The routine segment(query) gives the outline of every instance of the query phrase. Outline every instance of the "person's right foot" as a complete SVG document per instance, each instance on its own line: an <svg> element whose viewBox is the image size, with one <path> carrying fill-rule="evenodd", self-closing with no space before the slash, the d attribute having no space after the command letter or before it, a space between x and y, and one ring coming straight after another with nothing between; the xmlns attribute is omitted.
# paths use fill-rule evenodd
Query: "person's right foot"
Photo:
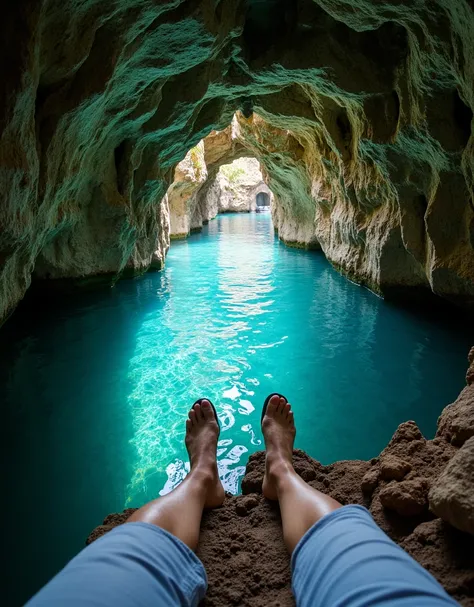
<svg viewBox="0 0 474 607"><path fill-rule="evenodd" d="M266 498L272 500L278 500L277 486L278 478L292 469L292 462L293 446L296 432L293 413L291 410L291 405L277 395L273 395L268 403L265 414L262 421L262 429L265 441L266 449L266 468L263 483L263 493Z"/></svg>

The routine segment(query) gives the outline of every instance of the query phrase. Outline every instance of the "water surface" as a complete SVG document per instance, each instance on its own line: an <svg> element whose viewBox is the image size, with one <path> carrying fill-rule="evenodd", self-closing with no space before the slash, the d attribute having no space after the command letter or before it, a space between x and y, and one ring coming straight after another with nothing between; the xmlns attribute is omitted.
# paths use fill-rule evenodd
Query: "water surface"
<svg viewBox="0 0 474 607"><path fill-rule="evenodd" d="M298 431L295 445L327 464L339 459L371 458L381 451L400 422L413 418L427 437L434 435L438 413L462 389L470 338L458 328L391 305L335 273L322 254L288 249L275 239L269 215L224 215L187 241L173 243L164 271L133 281L123 281L113 289L65 300L56 295L24 303L0 333L1 379L0 394L3 402L6 457L3 503L8 506L7 538L10 543L7 586L8 604L19 605L80 549L90 530L109 512L136 505L171 490L188 471L182 433L190 402L205 395L217 406L222 428L218 454L220 474L227 490L237 493L249 454L263 446L259 426L261 405L266 395L275 390L286 394L292 402Z"/></svg>

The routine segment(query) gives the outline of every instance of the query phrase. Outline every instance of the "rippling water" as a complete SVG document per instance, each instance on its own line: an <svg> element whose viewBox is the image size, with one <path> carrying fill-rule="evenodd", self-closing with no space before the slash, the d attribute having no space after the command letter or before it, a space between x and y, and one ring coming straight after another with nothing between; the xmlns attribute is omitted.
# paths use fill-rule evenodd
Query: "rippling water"
<svg viewBox="0 0 474 607"><path fill-rule="evenodd" d="M400 422L414 418L428 437L434 433L437 415L462 387L470 338L454 327L396 308L338 275L321 254L288 249L275 239L269 215L220 216L200 234L172 245L164 272L120 283L114 289L65 300L55 298L25 302L0 334L1 378L0 394L4 403L7 453L4 488L11 510L9 518L11 604L20 604L81 547L88 532L109 512L140 503L172 489L188 472L182 432L190 403L204 395L215 402L222 427L218 453L220 475L228 491L237 492L249 454L263 446L259 426L261 406L267 393L276 390L288 395L293 405L298 430L296 445L327 464L338 459L369 458L379 454Z"/></svg>

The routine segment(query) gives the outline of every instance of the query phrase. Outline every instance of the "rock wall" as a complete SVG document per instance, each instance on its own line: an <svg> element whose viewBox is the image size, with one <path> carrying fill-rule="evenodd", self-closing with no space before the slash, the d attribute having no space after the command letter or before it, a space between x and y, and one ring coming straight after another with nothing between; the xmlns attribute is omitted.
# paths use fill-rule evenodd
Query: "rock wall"
<svg viewBox="0 0 474 607"><path fill-rule="evenodd" d="M255 211L257 194L264 191L272 201L273 195L264 181L258 161L254 158L238 158L229 164L221 164L208 165L213 177L209 177L203 140L176 166L174 180L167 192L170 212L170 239L186 238L191 232L201 229L203 224L216 217L218 213Z"/></svg>
<svg viewBox="0 0 474 607"><path fill-rule="evenodd" d="M151 3L146 0L18 0L3 7L0 42L0 189L3 200L0 210L0 318L4 318L23 295L33 276L54 278L104 276L115 280L124 273L137 273L162 264L169 238L166 194L178 162L212 130L222 132L240 108L242 135L262 165L265 179L278 200L275 220L282 239L307 246L320 246L331 261L347 275L386 295L400 289L424 288L470 309L474 306L473 111L474 106L473 9L468 0L439 0L389 4L371 0L266 0L259 2L200 0Z"/></svg>
<svg viewBox="0 0 474 607"><path fill-rule="evenodd" d="M268 186L264 183L262 174L260 170L259 162L255 159L249 158L242 158L234 160L231 164L221 166L215 180L214 185L209 190L209 195L213 191L217 198L219 213L234 212L248 212L256 210L256 197L258 193L263 192L267 194L270 200L273 196Z"/></svg>
<svg viewBox="0 0 474 607"><path fill-rule="evenodd" d="M240 157L227 164L222 164L231 148L232 129L226 129L223 134L227 149L223 157L208 166L205 161L212 162L212 158L209 158L209 148L215 153L213 135L219 135L214 133L194 147L176 167L174 173L174 179L167 192L170 220L170 239L185 239L190 233L201 230L202 226L220 213L239 212L250 212L256 210L256 195L263 191L273 202L273 194L264 181L258 160L254 158ZM241 146L240 154L245 152L245 147ZM209 139L207 143L205 153L205 143ZM232 156L236 155L235 150Z"/></svg>
<svg viewBox="0 0 474 607"><path fill-rule="evenodd" d="M425 439L413 420L401 424L380 456L369 461L340 461L328 466L323 466L300 450L295 450L293 460L296 472L311 486L331 496L343 504L355 503L366 506L376 521L388 535L432 573L451 595L465 607L474 607L474 476L472 472L474 464L474 347L469 356L470 366L467 376L468 384L455 403L445 408L438 421L438 432L433 440ZM250 456L242 486L243 495L226 498L222 507L204 514L197 554L205 564L209 585L204 605L213 606L242 605L262 607L276 603L284 607L295 604L291 594L290 563L283 541L278 506L265 500L261 494L264 469L264 451ZM117 525L124 523L134 510L130 509L118 514L111 514L89 535L88 544Z"/></svg>
<svg viewBox="0 0 474 607"><path fill-rule="evenodd" d="M356 155L336 158L329 145L323 152L323 137L314 126L310 137L308 124L302 128L302 132L284 130L285 122L261 111L265 118L255 114L249 119L239 115L232 136L261 162L266 182L274 193L273 220L280 238L288 244L308 248L320 248L336 268L352 279L383 295L389 295L427 289L472 309L474 286L474 261L471 237L459 233L451 255L440 257L437 237L443 233L444 242L452 231L452 216L443 227L436 228L435 210L441 202L428 203L429 195L407 194L415 181L422 180L431 187L435 184L438 197L443 184L441 177L435 175L434 155L425 158L416 143L406 140L406 149L422 156L414 158L402 158L401 149L395 154L396 143L373 144L361 137ZM474 221L468 195L463 209L464 219L456 222L457 229L470 231ZM371 156L363 159L361 149L368 144ZM455 278L452 273L454 256L459 264ZM442 179L454 180L445 172Z"/></svg>
<svg viewBox="0 0 474 607"><path fill-rule="evenodd" d="M193 227L192 218L195 209L197 194L202 184L206 182L208 175L207 169L204 158L204 144L201 140L198 145L191 149L183 160L177 165L174 175L174 180L168 190L167 194L169 203L170 219L170 234L171 238L185 238L190 232Z"/></svg>

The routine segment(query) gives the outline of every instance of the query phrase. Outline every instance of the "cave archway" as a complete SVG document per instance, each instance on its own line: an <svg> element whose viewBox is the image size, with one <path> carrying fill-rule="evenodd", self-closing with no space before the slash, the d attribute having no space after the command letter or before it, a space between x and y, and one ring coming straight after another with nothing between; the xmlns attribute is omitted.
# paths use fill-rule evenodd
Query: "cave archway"
<svg viewBox="0 0 474 607"><path fill-rule="evenodd" d="M2 211L2 236L0 244L0 322L9 315L34 279L82 279L90 275L113 285L120 278L162 268L170 242L168 191L181 161L191 149L195 161L179 176L180 218L190 214L191 194L196 179L204 184L224 161L251 154L259 160L271 191L274 226L281 241L307 248L320 248L332 263L351 278L385 296L426 290L474 310L474 251L469 227L473 221L472 190L472 62L448 61L447 57L468 56L472 43L467 21L436 0L428 12L425 3L413 3L412 12L368 0L366 10L354 13L343 1L332 5L321 0L299 0L297 9L282 0L258 0L216 3L214 11L203 1L180 3L179 9L163 11L162 3L137 3L136 10L105 0L97 10L67 11L62 4L24 16L25 2L18 2L4 16L1 29L16 32L0 54L6 76L0 108L2 193L8 203ZM208 220L195 213L196 223L183 218L179 233L185 235ZM426 219L417 204L421 195L430 203ZM458 0L465 14L470 15L469 2ZM12 47L22 60L11 64ZM35 60L40 42L43 46L40 62ZM443 54L421 52L428 46ZM53 51L64 42L64 53ZM208 145L197 149L210 134ZM453 31L445 40L438 36Z"/></svg>
<svg viewBox="0 0 474 607"><path fill-rule="evenodd" d="M256 211L259 212L269 210L270 206L270 199L269 195L265 192L259 192L256 196Z"/></svg>

